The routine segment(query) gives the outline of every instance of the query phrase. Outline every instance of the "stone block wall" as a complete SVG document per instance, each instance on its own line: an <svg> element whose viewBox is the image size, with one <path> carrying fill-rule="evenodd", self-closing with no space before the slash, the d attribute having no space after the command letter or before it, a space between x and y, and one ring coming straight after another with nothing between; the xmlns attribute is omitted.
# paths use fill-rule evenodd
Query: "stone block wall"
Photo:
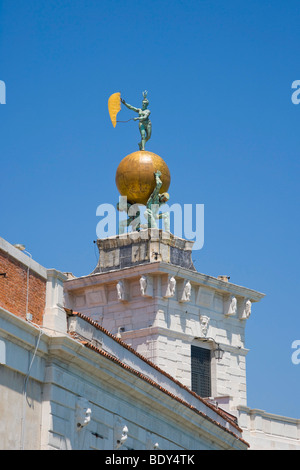
<svg viewBox="0 0 300 470"><path fill-rule="evenodd" d="M263 410L249 408L241 405L238 409L238 414L239 422L243 430L243 434L245 438L250 444L250 449L261 450L300 450L300 419L291 418L269 413Z"/></svg>
<svg viewBox="0 0 300 470"><path fill-rule="evenodd" d="M0 345L3 351L1 355L0 394L0 450L118 450L154 449L158 445L160 450L247 448L246 444L235 437L241 435L240 430L204 403L199 403L200 410L205 409L204 415L213 416L209 420L186 404L184 400L175 399L178 393L188 393L164 375L160 373L123 345L105 333L94 331L91 325L82 321L80 325L88 335L102 334L105 350L112 348L111 355L86 347L79 341L68 335L50 335L45 331L0 308ZM156 377L163 390L153 382L152 376ZM174 393L164 391L167 382ZM126 427L126 440L119 445Z"/></svg>

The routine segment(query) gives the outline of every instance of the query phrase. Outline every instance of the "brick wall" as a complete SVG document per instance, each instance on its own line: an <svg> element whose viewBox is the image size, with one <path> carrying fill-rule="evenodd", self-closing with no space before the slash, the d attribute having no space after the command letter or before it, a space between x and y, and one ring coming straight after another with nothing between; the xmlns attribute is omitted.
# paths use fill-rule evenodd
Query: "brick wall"
<svg viewBox="0 0 300 470"><path fill-rule="evenodd" d="M0 273L6 273L6 277L0 276L0 306L12 313L26 320L27 279L28 268L23 264L4 251L0 250ZM37 324L42 324L42 320L45 307L46 291L46 280L42 278L36 273L29 269L28 309L28 311L32 316L32 321Z"/></svg>

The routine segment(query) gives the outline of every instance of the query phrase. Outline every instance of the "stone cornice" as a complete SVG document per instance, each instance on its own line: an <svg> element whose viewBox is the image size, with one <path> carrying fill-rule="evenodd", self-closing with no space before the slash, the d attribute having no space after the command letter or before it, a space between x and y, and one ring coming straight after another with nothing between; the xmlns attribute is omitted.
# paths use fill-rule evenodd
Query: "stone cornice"
<svg viewBox="0 0 300 470"><path fill-rule="evenodd" d="M212 276L160 261L145 264L138 265L121 269L112 270L108 272L87 275L78 278L70 279L65 282L65 286L68 291L73 289L78 290L90 286L94 286L114 282L118 282L119 279L126 279L135 278L144 274L155 275L171 274L179 278L183 278L190 281L195 286L200 286L209 288L224 294L233 294L241 297L248 298L253 302L258 302L266 295L255 290L224 281Z"/></svg>

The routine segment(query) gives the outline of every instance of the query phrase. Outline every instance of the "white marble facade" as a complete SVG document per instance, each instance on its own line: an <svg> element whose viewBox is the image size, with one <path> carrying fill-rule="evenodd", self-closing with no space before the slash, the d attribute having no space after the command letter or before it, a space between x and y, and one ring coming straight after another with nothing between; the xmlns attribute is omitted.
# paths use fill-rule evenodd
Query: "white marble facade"
<svg viewBox="0 0 300 470"><path fill-rule="evenodd" d="M192 271L165 263L134 266L125 270L117 270L76 279L65 282L65 294L67 306L90 317L110 332L119 336L140 353L185 385L191 387L191 344L213 349L216 342L225 352L221 362L212 358L212 391L213 397L229 396L230 406L246 405L246 368L245 364L247 352L244 339L246 321L250 314L252 303L259 301L264 296L258 292Z"/></svg>
<svg viewBox="0 0 300 470"><path fill-rule="evenodd" d="M235 414L243 431L243 439L250 443L250 449L300 449L300 419L282 417L247 407L245 325L263 294L228 282L228 276L213 277L163 261L147 262L77 278L69 273L61 273L53 269L47 270L5 242L1 246L18 260L26 263L47 281L45 310L41 327L0 308L0 354L1 376L0 394L1 412L0 440L3 449L99 449L165 449L189 449L246 448L245 442L232 437L227 431L242 432L218 411L223 409ZM222 361L211 360L211 400L218 403L218 409L212 410L207 401L198 399L181 385L191 388L191 346L200 346L213 351L217 344L225 351ZM119 337L140 353L141 357L96 324ZM68 310L67 315L64 306L87 315L93 322ZM215 425L192 410L197 409L210 416ZM181 241L173 240L174 254ZM174 401L176 396L193 407ZM172 395L162 392L160 385ZM82 340L92 348L83 347ZM24 376L28 386L24 391Z"/></svg>

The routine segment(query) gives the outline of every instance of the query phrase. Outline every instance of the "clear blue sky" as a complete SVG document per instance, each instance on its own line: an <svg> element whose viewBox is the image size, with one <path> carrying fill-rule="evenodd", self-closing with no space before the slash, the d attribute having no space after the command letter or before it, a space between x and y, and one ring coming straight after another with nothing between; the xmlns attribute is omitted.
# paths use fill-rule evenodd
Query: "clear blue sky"
<svg viewBox="0 0 300 470"><path fill-rule="evenodd" d="M299 182L300 106L291 102L291 82L299 80L300 4L298 0L253 0L141 1L87 0L0 0L0 79L6 82L8 104L0 106L1 199L0 206L0 235L11 243L24 243L34 259L46 267L72 272L77 276L89 274L95 268L96 208L101 203L114 203L119 199L114 179L117 166L124 156L137 149L139 137L137 123L120 124L113 129L107 111L107 100L110 94L119 91L129 103L140 106L142 90L148 89L154 134L147 148L163 157L171 170L170 202L205 204L205 245L193 257L198 271L214 276L228 274L233 282L265 293L266 297L253 307L246 329L248 396L248 406L300 419L299 389L300 383L300 366L291 362L291 343L300 338L299 281ZM123 109L117 118L126 120L132 117L130 111Z"/></svg>

